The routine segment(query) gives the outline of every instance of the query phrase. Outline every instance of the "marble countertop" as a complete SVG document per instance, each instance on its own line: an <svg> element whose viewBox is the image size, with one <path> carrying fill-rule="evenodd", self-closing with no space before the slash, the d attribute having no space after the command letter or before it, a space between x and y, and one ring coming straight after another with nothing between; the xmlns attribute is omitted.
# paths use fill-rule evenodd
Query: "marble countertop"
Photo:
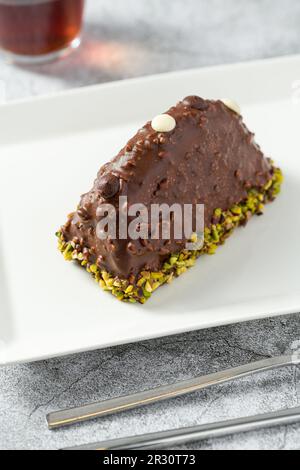
<svg viewBox="0 0 300 470"><path fill-rule="evenodd" d="M300 368L290 367L248 378L152 406L65 429L49 432L46 426L45 414L54 410L129 393L211 372L290 351L300 338L300 315L295 314L190 333L30 364L2 367L0 371L0 449L54 449L98 440L238 417L300 405ZM300 4L298 0L209 0L172 0L172 2L128 0L87 0L82 47L63 61L33 68L12 66L0 59L0 79L5 89L5 99L10 100L53 92L75 87L164 71L289 54L300 53ZM300 449L300 425L284 427L239 435L182 446L181 449Z"/></svg>

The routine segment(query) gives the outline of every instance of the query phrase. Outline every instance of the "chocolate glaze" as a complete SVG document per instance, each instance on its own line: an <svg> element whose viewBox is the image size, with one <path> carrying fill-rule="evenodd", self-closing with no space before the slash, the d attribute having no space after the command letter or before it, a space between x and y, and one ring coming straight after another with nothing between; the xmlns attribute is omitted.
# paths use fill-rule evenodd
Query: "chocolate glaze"
<svg viewBox="0 0 300 470"><path fill-rule="evenodd" d="M158 271L170 253L182 251L187 239L175 240L172 235L170 240L99 240L96 234L96 226L99 220L97 209L101 203L109 202L118 207L118 196L127 196L128 204L143 203L150 209L150 204L205 204L205 225L209 226L213 221L214 209L219 208L225 210L242 201L246 197L248 188L260 188L272 177L272 168L239 115L229 109L220 101L209 101L196 96L189 96L166 112L176 119L176 129L167 133L158 133L153 130L150 121L134 136L112 161L106 164L100 169L92 189L82 196L78 210L70 216L62 231L66 241L75 240L79 249L83 250L86 259L113 274L124 278L133 277L142 270Z"/></svg>
<svg viewBox="0 0 300 470"><path fill-rule="evenodd" d="M97 185L97 189L98 189L100 194L103 198L108 200L109 199L113 198L119 191L120 187L120 178L112 174L108 173L99 178Z"/></svg>

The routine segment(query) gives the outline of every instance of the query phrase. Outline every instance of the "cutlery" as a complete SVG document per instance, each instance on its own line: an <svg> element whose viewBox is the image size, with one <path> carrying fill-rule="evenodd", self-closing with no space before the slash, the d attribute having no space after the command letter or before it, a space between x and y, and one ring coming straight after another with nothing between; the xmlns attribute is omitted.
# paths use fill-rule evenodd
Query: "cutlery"
<svg viewBox="0 0 300 470"><path fill-rule="evenodd" d="M207 439L220 437L231 434L251 431L278 426L282 426L295 423L300 422L300 407L277 411L258 415L250 417L241 418L214 423L152 433L116 439L90 444L67 448L63 450L110 450L117 449L121 450L128 449L158 449L163 447L183 444Z"/></svg>
<svg viewBox="0 0 300 470"><path fill-rule="evenodd" d="M296 355L288 355L266 359L204 376L202 376L168 385L162 386L134 394L111 399L51 413L47 414L47 421L49 429L52 429L77 423L109 415L147 405L201 390L214 385L229 382L233 380L261 372L295 364L299 361Z"/></svg>

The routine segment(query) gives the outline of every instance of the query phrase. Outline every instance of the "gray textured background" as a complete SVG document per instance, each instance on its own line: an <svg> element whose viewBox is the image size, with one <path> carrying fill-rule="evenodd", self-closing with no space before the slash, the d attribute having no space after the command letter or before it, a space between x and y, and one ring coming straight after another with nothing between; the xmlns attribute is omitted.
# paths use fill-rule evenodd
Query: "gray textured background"
<svg viewBox="0 0 300 470"><path fill-rule="evenodd" d="M26 365L3 367L0 371L0 448L11 449L51 449L103 439L219 420L300 405L300 371L296 367L279 370L214 388L143 409L53 432L47 431L44 414L53 410L90 401L112 397L187 378L289 351L292 343L300 338L300 314L212 329L124 346ZM0 80L5 81L7 100L42 94L94 83L164 71L295 53L300 53L300 2L296 0L113 0L88 0L87 4L82 47L62 62L32 68L13 67L0 60ZM189 445L181 449L300 449L300 426L296 425Z"/></svg>

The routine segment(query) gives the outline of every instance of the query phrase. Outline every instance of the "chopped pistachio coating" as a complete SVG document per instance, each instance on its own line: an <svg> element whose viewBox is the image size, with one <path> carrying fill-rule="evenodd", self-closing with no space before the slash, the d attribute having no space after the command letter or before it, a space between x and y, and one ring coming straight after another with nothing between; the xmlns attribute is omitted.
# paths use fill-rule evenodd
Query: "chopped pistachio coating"
<svg viewBox="0 0 300 470"><path fill-rule="evenodd" d="M75 260L91 274L102 289L106 291L110 291L118 300L126 301L132 303L138 302L142 304L148 299L157 288L166 283L170 283L174 278L182 274L195 264L197 258L203 254L207 254L211 255L215 253L219 245L224 244L226 240L231 234L236 227L246 224L253 214L261 215L263 212L264 204L273 200L279 194L283 178L281 170L274 167L274 173L272 179L261 189L249 189L247 198L240 203L235 205L229 210L223 212L220 208L216 208L214 216L214 222L219 221L204 229L204 243L201 249L193 251L183 250L178 253L174 253L170 255L159 272L142 271L134 280L121 279L103 270L96 265L84 260L83 253L75 249L75 243L65 241L62 232L57 232L58 242L58 247L67 261ZM196 234L192 234L191 241L196 242Z"/></svg>

